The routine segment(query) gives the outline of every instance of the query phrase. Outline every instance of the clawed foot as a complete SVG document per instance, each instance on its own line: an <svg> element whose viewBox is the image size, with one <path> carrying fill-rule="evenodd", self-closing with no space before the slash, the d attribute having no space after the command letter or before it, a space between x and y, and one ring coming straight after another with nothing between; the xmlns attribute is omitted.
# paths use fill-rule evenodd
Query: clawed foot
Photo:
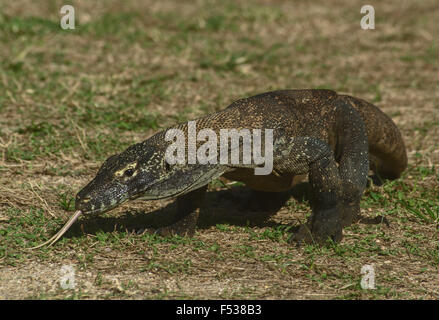
<svg viewBox="0 0 439 320"><path fill-rule="evenodd" d="M345 204L343 208L342 225L344 227L348 226L356 222L360 219L360 207L358 202L350 204Z"/></svg>
<svg viewBox="0 0 439 320"><path fill-rule="evenodd" d="M290 237L289 242L294 243L298 246L305 244L320 244L322 245L330 243L337 243L341 241L342 237L342 226L336 209L328 209L319 212L313 216L312 215L306 224L302 224L297 231Z"/></svg>
<svg viewBox="0 0 439 320"><path fill-rule="evenodd" d="M377 225L375 224L380 224L384 223L387 227L390 227L390 224L388 220L385 216L380 215L372 218L368 217L359 216L358 222L364 224L372 224Z"/></svg>
<svg viewBox="0 0 439 320"><path fill-rule="evenodd" d="M365 224L379 224L384 223L388 228L390 225L388 219L384 216L379 216L372 218L362 216L360 212L360 207L358 203L354 204L349 204L345 205L343 209L343 213L342 226L345 227L357 222Z"/></svg>
<svg viewBox="0 0 439 320"><path fill-rule="evenodd" d="M142 235L146 233L158 235L164 237L172 237L176 235L183 237L187 236L188 237L193 237L195 233L195 228L193 229L187 229L185 230L177 227L177 228L172 225L172 226L163 227L159 228L149 228L141 229L136 232L138 235Z"/></svg>
<svg viewBox="0 0 439 320"><path fill-rule="evenodd" d="M338 217L336 209L331 209L319 212L315 215L310 217L309 221L305 224L300 225L299 229L290 237L289 242L294 243L298 246L305 244L320 244L337 243L341 241L342 237L342 228L350 225L355 222L358 222L366 224L379 224L384 223L389 226L388 220L383 216L379 216L374 218L362 217L359 213L359 206L345 206L343 210L343 215L341 221Z"/></svg>
<svg viewBox="0 0 439 320"><path fill-rule="evenodd" d="M295 246L300 246L304 244L318 244L323 245L333 243L337 243L341 241L342 237L342 230L340 229L333 232L318 232L312 231L312 228L310 228L309 224L302 224L299 228L299 230L292 235L289 239L289 243L297 245Z"/></svg>
<svg viewBox="0 0 439 320"><path fill-rule="evenodd" d="M178 235L176 236L187 237L193 237L195 233L195 227L193 228L185 228L180 225L174 225L176 224L169 226L156 229L155 234L159 235L163 237L172 237Z"/></svg>
<svg viewBox="0 0 439 320"><path fill-rule="evenodd" d="M303 225L300 225L297 231L292 234L288 241L291 244L296 244L297 248L303 244L309 244L314 242L312 234L310 227L306 224L301 224Z"/></svg>
<svg viewBox="0 0 439 320"><path fill-rule="evenodd" d="M193 237L195 233L197 222L198 212L193 212L182 219L173 224L172 225L155 229L149 228L143 229L136 233L141 234L147 233L159 235L165 237L171 237L177 235L183 237L187 236L188 237Z"/></svg>

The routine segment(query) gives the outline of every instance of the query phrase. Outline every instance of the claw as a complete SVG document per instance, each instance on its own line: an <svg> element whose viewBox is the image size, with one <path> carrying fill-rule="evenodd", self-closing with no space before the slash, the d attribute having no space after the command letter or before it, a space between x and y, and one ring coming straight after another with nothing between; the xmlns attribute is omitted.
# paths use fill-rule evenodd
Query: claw
<svg viewBox="0 0 439 320"><path fill-rule="evenodd" d="M305 244L327 244L328 242L337 243L341 241L342 237L342 232L340 228L340 230L336 230L330 233L326 229L322 230L314 230L317 228L310 227L309 223L303 224L299 227L299 230L292 235L289 240L289 243L295 243L297 248Z"/></svg>

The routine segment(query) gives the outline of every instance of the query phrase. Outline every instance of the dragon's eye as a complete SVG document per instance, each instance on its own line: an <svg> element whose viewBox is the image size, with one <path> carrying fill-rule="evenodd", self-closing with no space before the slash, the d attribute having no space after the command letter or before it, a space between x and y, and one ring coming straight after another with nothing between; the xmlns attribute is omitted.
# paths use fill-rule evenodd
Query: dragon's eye
<svg viewBox="0 0 439 320"><path fill-rule="evenodd" d="M134 171L134 170L130 168L130 169L125 170L124 173L125 176L130 177L133 175Z"/></svg>

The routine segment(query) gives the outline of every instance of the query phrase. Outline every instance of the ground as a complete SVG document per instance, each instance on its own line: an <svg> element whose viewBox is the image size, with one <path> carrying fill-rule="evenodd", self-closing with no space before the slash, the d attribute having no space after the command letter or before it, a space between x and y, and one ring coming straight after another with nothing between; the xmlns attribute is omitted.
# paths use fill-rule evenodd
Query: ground
<svg viewBox="0 0 439 320"><path fill-rule="evenodd" d="M412 1L368 1L375 9L375 30L362 30L360 26L362 1L251 1L74 1L76 30L60 29L62 1L16 1L0 1L0 150L0 298L5 299L222 299L439 299L439 247L438 234L439 212L439 44L438 37L439 5L436 0ZM372 182L362 198L361 211L367 217L385 216L390 224L367 225L359 223L345 229L343 242L326 247L311 245L297 248L287 242L290 231L310 214L305 184L296 190L277 213L255 212L244 208L248 193L244 186L223 180L214 181L209 187L209 212L202 217L194 238L165 238L136 232L146 226L152 227L172 221L175 204L171 201L131 202L100 217L82 217L56 245L31 251L27 249L41 243L57 232L74 210L74 194L93 177L103 160L163 128L224 108L236 99L271 90L295 88L328 88L373 102L392 118L401 130L407 147L409 166L400 179L379 185ZM363 289L360 284L364 265L372 265L375 272L375 289Z"/></svg>

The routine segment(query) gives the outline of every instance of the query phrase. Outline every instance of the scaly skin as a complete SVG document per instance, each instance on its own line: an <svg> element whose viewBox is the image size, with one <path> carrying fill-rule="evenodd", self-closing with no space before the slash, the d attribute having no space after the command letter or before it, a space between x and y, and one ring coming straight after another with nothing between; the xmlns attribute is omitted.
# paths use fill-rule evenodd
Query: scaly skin
<svg viewBox="0 0 439 320"><path fill-rule="evenodd" d="M93 180L78 193L76 199L76 209L86 213L100 213L111 209L128 200L141 197L148 200L177 197L180 222L159 230L162 235L172 234L191 235L195 229L199 209L202 205L206 186L211 180L221 176L243 182L251 188L260 192L280 192L292 188L294 176L308 174L312 192L312 214L308 222L300 227L292 237L294 241L323 243L328 240L341 241L343 228L358 219L360 199L366 186L370 155L370 168L380 175L391 178L398 178L407 165L406 151L400 132L390 118L373 105L365 101L328 90L284 90L265 93L236 101L224 110L196 120L197 131L208 127L219 135L220 129L273 129L273 172L268 175L254 175L254 165L192 164L179 164L169 165L165 160L165 151L172 142L165 141L166 130L159 132L143 142L133 145L123 152L106 160ZM184 123L171 128L178 128L187 133L188 124Z"/></svg>

